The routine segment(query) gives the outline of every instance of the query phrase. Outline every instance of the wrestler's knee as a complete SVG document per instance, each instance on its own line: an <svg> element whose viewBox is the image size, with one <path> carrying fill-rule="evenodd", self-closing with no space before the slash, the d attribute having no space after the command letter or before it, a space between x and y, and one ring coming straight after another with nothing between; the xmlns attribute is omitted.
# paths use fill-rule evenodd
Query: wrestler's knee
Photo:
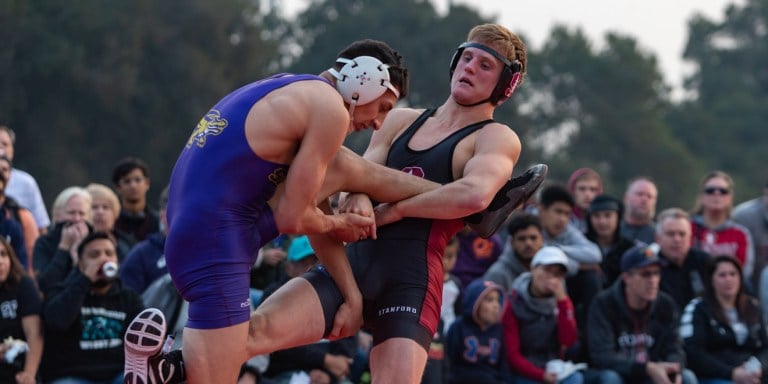
<svg viewBox="0 0 768 384"><path fill-rule="evenodd" d="M260 349L263 348L263 345L268 342L267 339L269 334L268 329L268 319L266 315L255 312L251 314L249 322L248 337L247 348L249 353L253 355L261 353Z"/></svg>

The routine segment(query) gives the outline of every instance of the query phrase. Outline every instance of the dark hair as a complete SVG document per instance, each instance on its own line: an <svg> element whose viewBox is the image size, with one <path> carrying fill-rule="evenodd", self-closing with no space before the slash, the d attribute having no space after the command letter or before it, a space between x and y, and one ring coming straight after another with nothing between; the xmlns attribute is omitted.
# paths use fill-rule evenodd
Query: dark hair
<svg viewBox="0 0 768 384"><path fill-rule="evenodd" d="M9 127L5 125L0 125L0 131L5 131L9 135L12 144L15 144L16 136L14 130Z"/></svg>
<svg viewBox="0 0 768 384"><path fill-rule="evenodd" d="M145 162L138 158L132 157L128 157L121 160L117 163L113 169L112 181L114 185L118 185L120 180L126 175L132 171L136 169L140 169L142 173L145 177L149 177L149 169Z"/></svg>
<svg viewBox="0 0 768 384"><path fill-rule="evenodd" d="M378 40L368 39L362 39L354 42L338 53L337 57L344 58L353 59L360 56L370 56L378 59L389 66L388 71L392 85L399 90L401 99L408 95L409 87L409 74L401 55L386 43ZM337 70L341 68L343 64L337 62L334 66Z"/></svg>
<svg viewBox="0 0 768 384"><path fill-rule="evenodd" d="M545 208L549 207L555 203L562 202L568 205L573 208L575 204L573 197L566 187L558 184L554 184L544 188L540 194L540 205Z"/></svg>
<svg viewBox="0 0 768 384"><path fill-rule="evenodd" d="M726 316L724 311L717 298L712 282L715 272L720 264L728 263L734 266L738 272L740 280L739 289L736 298L735 307L741 320L748 324L754 324L760 321L761 316L758 305L752 305L752 298L744 292L744 281L742 269L738 261L734 257L727 255L719 255L710 260L707 270L708 279L705 284L706 288L704 296L704 301L711 309L715 318L724 323L729 324L730 322Z"/></svg>
<svg viewBox="0 0 768 384"><path fill-rule="evenodd" d="M82 258L83 253L85 248L87 244L96 240L105 239L111 241L116 248L116 241L115 237L111 234L107 232L100 231L96 231L88 234L81 242L78 246L77 251L78 258Z"/></svg>
<svg viewBox="0 0 768 384"><path fill-rule="evenodd" d="M613 235L613 240L614 244L620 240L621 236L620 226L624 210L624 206L621 200L606 194L602 194L595 197L590 204L586 224L587 229L585 234L588 239L596 243L598 236L592 223L592 218L594 213L602 211L612 211L617 212L617 226Z"/></svg>
<svg viewBox="0 0 768 384"><path fill-rule="evenodd" d="M9 242L2 236L0 236L0 244L5 248L10 260L10 267L8 277L4 283L0 284L0 287L10 286L11 287L18 285L25 274L25 271L21 263L17 257L13 248Z"/></svg>
<svg viewBox="0 0 768 384"><path fill-rule="evenodd" d="M533 226L537 228L539 232L543 232L543 230L539 217L531 214L523 213L525 214L516 215L512 218L508 224L507 229L510 236L514 236L518 232Z"/></svg>

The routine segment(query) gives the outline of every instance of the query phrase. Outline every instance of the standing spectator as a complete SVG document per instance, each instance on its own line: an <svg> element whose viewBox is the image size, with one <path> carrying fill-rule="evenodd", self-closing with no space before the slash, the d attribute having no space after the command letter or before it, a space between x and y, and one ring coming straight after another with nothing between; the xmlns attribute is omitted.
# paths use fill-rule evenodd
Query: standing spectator
<svg viewBox="0 0 768 384"><path fill-rule="evenodd" d="M708 281L706 293L702 298L696 298L687 305L681 321L680 333L684 340L690 368L696 373L702 383L758 383L765 382L763 374L768 366L768 339L757 300L746 294L740 265L734 258L724 255L715 257L712 261L707 276Z"/></svg>
<svg viewBox="0 0 768 384"><path fill-rule="evenodd" d="M490 267L483 277L484 280L491 281L501 286L505 292L509 292L513 282L520 274L530 271L531 262L535 254L542 248L544 243L541 224L538 217L530 214L523 214L512 217L507 227L509 235L509 239L500 258Z"/></svg>
<svg viewBox="0 0 768 384"><path fill-rule="evenodd" d="M617 198L603 194L595 197L590 204L588 213L586 237L599 246L602 253L602 261L601 265L604 278L603 286L608 287L620 276L620 263L621 257L625 251L634 246L634 242L622 236L619 227L623 212L623 205Z"/></svg>
<svg viewBox="0 0 768 384"><path fill-rule="evenodd" d="M731 213L733 205L733 181L729 175L722 171L713 171L706 175L700 185L700 192L691 222L692 228L692 246L713 255L729 255L736 258L742 267L745 278L745 283L749 282L752 276L754 261L754 249L749 231L744 227L731 219Z"/></svg>
<svg viewBox="0 0 768 384"><path fill-rule="evenodd" d="M3 207L0 211L0 237L6 239L13 249L19 260L22 264L24 268L28 268L29 265L22 227L21 223L16 219L11 211ZM7 180L4 175L0 173L0 202L4 202L4 192Z"/></svg>
<svg viewBox="0 0 768 384"><path fill-rule="evenodd" d="M115 239L111 235L103 232L93 232L83 239L77 249L78 260L76 266L63 282L52 288L45 300L43 312L45 321L46 337L41 369L43 381L54 384L65 383L122 383L122 374L124 363L123 337L129 322L144 308L141 299L133 290L124 288L119 279L110 278L103 273L103 265L108 262L117 262Z"/></svg>
<svg viewBox="0 0 768 384"><path fill-rule="evenodd" d="M521 274L515 281L509 295L508 303L505 307L502 319L505 344L508 354L508 359L511 370L523 377L515 382L521 384L541 382L551 384L559 383L556 374L545 370L547 362L563 358L565 350L575 344L578 338L578 334L573 305L565 290L564 285L568 262L567 256L557 247L543 247L536 253L531 264L533 270ZM577 372L561 382L567 384L581 383L584 377Z"/></svg>
<svg viewBox="0 0 768 384"><path fill-rule="evenodd" d="M0 344L0 382L4 383L35 384L43 348L41 317L42 306L38 292L33 280L27 275L14 253L12 248L4 239L0 238L0 338L6 341ZM13 361L6 360L10 356L8 349L22 342L26 343L27 351L22 355L16 355Z"/></svg>
<svg viewBox="0 0 768 384"><path fill-rule="evenodd" d="M468 227L463 227L465 228L456 234L459 244L459 249L456 263L453 269L452 273L459 278L463 286L468 286L470 282L481 277L496 260L500 257L502 250L501 238L498 234L494 234L490 237L486 239L479 236L475 231Z"/></svg>
<svg viewBox="0 0 768 384"><path fill-rule="evenodd" d="M504 342L504 336L500 322L501 316L501 310L504 300L504 292L498 285L478 279L474 281L467 286L463 300L463 309L462 316L450 326L446 339L446 351L450 369L448 383L453 384L473 383L480 384L511 383L511 376L508 368Z"/></svg>
<svg viewBox="0 0 768 384"><path fill-rule="evenodd" d="M590 203L595 197L603 192L602 180L599 174L594 170L590 168L579 168L570 175L568 182L568 191L572 194L575 204L571 213L570 222L578 228L582 233L586 231L586 217Z"/></svg>
<svg viewBox="0 0 768 384"><path fill-rule="evenodd" d="M683 383L688 384L698 382L693 373L683 367L685 360L682 342L678 333L679 312L672 298L659 290L661 260L652 249L644 245L639 245L630 249L622 257L621 264L622 276L611 287L598 295L590 308L587 335L591 367L601 370L599 383L640 383L649 381L655 384Z"/></svg>
<svg viewBox="0 0 768 384"><path fill-rule="evenodd" d="M112 181L121 199L122 209L115 225L115 229L127 237L131 245L146 238L149 234L157 232L159 228L159 216L147 203L147 193L150 188L150 179L149 168L141 159L129 157L123 159L114 167Z"/></svg>
<svg viewBox="0 0 768 384"><path fill-rule="evenodd" d="M167 223L166 210L168 199L168 188L166 187L161 193L159 201L159 223L160 231L149 235L146 239L136 244L130 251L121 265L120 272L121 278L126 286L133 289L140 294L144 292L146 288L158 278L166 274L167 270L165 259L164 247L168 228Z"/></svg>
<svg viewBox="0 0 768 384"><path fill-rule="evenodd" d="M702 251L690 247L691 228L689 215L680 208L671 208L663 211L659 214L657 224L658 229L656 237L659 248L659 257L663 261L661 273L660 290L666 293L674 299L680 312L694 298L700 296L704 293L704 278L707 274L707 266L710 260L710 255Z"/></svg>
<svg viewBox="0 0 768 384"><path fill-rule="evenodd" d="M41 290L45 294L50 287L63 280L77 262L77 248L81 240L91 232L92 228L89 223L91 219L91 196L85 189L74 186L65 189L58 195L54 202L53 209L57 222L51 230L36 241L33 259L33 264L37 280Z"/></svg>
<svg viewBox="0 0 768 384"><path fill-rule="evenodd" d="M0 207L13 217L16 221L20 223L24 239L25 249L27 257L31 258L33 254L34 244L40 234L39 229L32 213L26 208L19 205L17 201L7 195L7 183L6 187L0 195ZM0 174L6 181L10 180L12 166L12 162L5 156L0 155ZM30 274L33 272L31 261L27 259L26 266Z"/></svg>
<svg viewBox="0 0 768 384"><path fill-rule="evenodd" d="M649 244L654 241L656 229L654 223L654 219L658 194L657 187L651 178L644 176L634 178L630 181L624 195L624 202L626 210L621 226L622 235L631 240L640 241L644 243Z"/></svg>
<svg viewBox="0 0 768 384"><path fill-rule="evenodd" d="M763 195L754 199L744 202L736 206L733 211L733 220L742 225L750 232L753 242L753 250L755 257L752 282L753 287L758 287L765 267L768 265L768 184L767 182L763 190Z"/></svg>
<svg viewBox="0 0 768 384"><path fill-rule="evenodd" d="M44 234L51 223L38 185L33 176L26 172L16 168L12 168L10 177L6 191L7 196L12 197L20 206L30 210L33 215L40 233ZM15 153L14 147L15 141L15 132L10 128L6 126L0 125L0 154L5 156L13 162Z"/></svg>
<svg viewBox="0 0 768 384"><path fill-rule="evenodd" d="M92 216L92 222L94 231L106 232L112 234L115 238L117 242L117 251L119 262L122 263L130 250L132 245L128 239L122 234L115 230L115 223L121 210L120 206L120 202L116 194L108 187L102 184L92 183L85 188L92 198L91 208Z"/></svg>

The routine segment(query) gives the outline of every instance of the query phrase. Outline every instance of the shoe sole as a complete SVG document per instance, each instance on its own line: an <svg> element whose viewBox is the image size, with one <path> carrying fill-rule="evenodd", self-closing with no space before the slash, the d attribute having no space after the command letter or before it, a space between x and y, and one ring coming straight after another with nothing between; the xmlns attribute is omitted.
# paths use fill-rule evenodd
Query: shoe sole
<svg viewBox="0 0 768 384"><path fill-rule="evenodd" d="M130 324L124 338L125 360L125 367L124 384L146 384L150 383L149 372L149 359L161 352L165 340L166 330L166 321L164 315L160 310L153 308L148 308L141 312Z"/></svg>
<svg viewBox="0 0 768 384"><path fill-rule="evenodd" d="M539 188L545 179L548 172L548 166L544 164L539 164L530 168L520 176L512 179L506 183L496 195L486 211L470 216L465 220L471 228L482 238L488 238L498 231L499 227L505 222L512 212L525 203Z"/></svg>

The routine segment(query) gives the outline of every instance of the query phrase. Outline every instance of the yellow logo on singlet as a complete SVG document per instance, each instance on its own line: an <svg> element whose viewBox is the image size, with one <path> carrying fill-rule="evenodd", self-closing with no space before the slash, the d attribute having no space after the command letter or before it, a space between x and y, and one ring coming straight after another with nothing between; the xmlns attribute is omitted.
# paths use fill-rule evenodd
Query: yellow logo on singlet
<svg viewBox="0 0 768 384"><path fill-rule="evenodd" d="M193 143L196 143L198 147L203 147L206 143L208 135L220 135L228 125L228 121L226 119L222 119L219 111L215 110L211 110L202 118L192 133L186 145L187 148L191 147Z"/></svg>

